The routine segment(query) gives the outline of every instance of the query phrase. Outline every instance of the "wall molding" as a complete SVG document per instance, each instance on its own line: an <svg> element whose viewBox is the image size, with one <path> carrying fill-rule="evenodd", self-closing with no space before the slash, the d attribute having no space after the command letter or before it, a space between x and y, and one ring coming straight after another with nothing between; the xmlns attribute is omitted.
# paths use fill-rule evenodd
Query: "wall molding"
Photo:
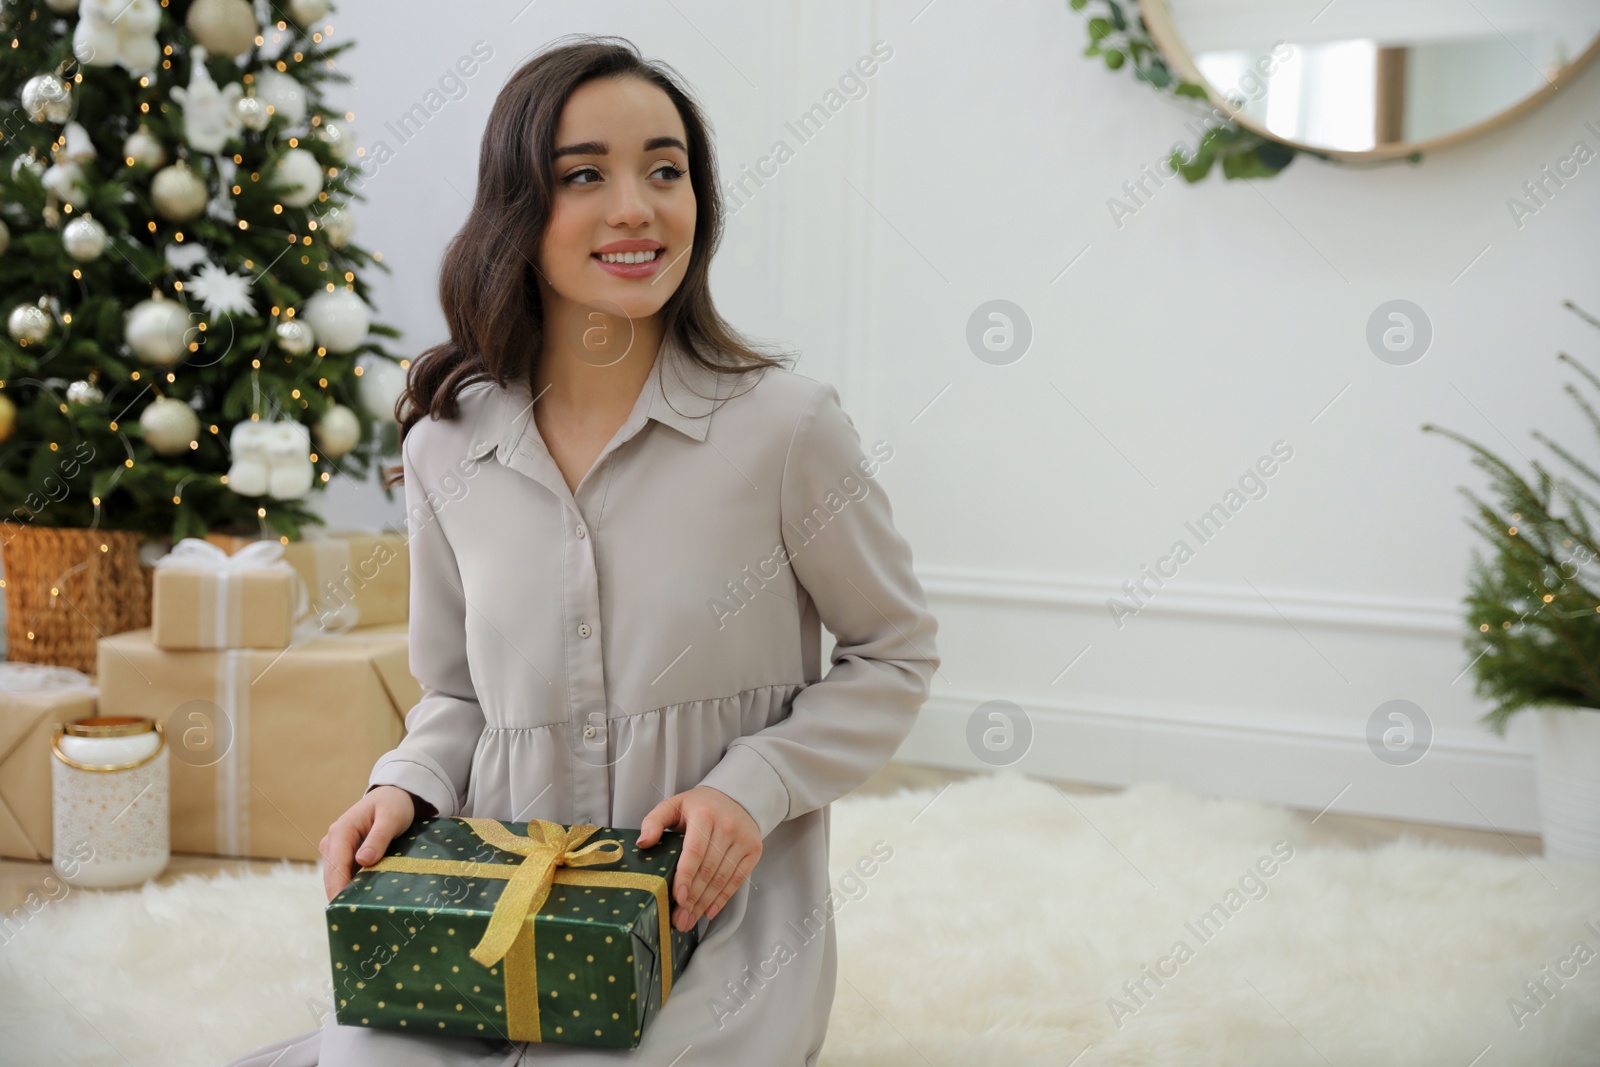
<svg viewBox="0 0 1600 1067"><path fill-rule="evenodd" d="M1262 586L1260 594L1249 588L1201 584L1172 579L1147 599L1138 614L1183 615L1277 623L1283 621L1373 631L1398 631L1458 638L1465 632L1460 607L1449 602L1349 596L1330 592L1281 590ZM1006 571L996 569L937 566L916 568L930 599L960 600L1013 608L1091 609L1111 617L1106 602L1114 597L1130 603L1121 584L1112 580Z"/></svg>
<svg viewBox="0 0 1600 1067"><path fill-rule="evenodd" d="M1513 749L1493 739L1466 735L1436 735L1426 755L1408 767L1391 766L1374 757L1360 728L1303 718L1288 710L1271 723L1218 714L1214 709L1151 709L1032 698L1013 699L1026 712L1034 734L1026 754L1013 765L1024 773L1046 778L1118 786L1159 779L1207 794L1279 804L1310 811L1373 816L1523 834L1539 834L1533 753ZM968 723L977 708L997 695L948 690L932 694L894 759L950 769L991 770L968 746Z"/></svg>

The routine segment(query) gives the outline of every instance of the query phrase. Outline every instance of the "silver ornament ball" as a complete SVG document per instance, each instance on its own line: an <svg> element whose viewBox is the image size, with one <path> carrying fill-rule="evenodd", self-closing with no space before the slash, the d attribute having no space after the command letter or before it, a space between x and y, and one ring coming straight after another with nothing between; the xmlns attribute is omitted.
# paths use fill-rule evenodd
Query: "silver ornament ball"
<svg viewBox="0 0 1600 1067"><path fill-rule="evenodd" d="M152 401L142 412L139 420L147 444L159 454L169 456L188 451L200 428L198 416L188 404L173 398L163 397Z"/></svg>
<svg viewBox="0 0 1600 1067"><path fill-rule="evenodd" d="M209 202L209 191L204 180L181 160L158 171L152 179L151 196L158 213L168 221L185 222L200 216Z"/></svg>
<svg viewBox="0 0 1600 1067"><path fill-rule="evenodd" d="M339 458L349 453L359 443L361 433L359 419L355 412L348 407L334 403L314 427L315 438L320 452L331 458Z"/></svg>
<svg viewBox="0 0 1600 1067"><path fill-rule="evenodd" d="M13 308L8 317L8 331L13 340L22 345L41 343L49 338L53 325L51 317L45 309L33 304L24 303Z"/></svg>
<svg viewBox="0 0 1600 1067"><path fill-rule="evenodd" d="M21 95L21 102L31 121L38 123L65 123L71 116L71 98L70 89L64 81L53 72L33 76L25 83Z"/></svg>
<svg viewBox="0 0 1600 1067"><path fill-rule="evenodd" d="M124 340L137 359L146 364L163 367L175 365L188 355L189 333L191 326L185 306L159 295L135 305L125 316Z"/></svg>
<svg viewBox="0 0 1600 1067"><path fill-rule="evenodd" d="M109 238L105 228L90 216L84 215L73 218L62 231L63 244L68 253L78 262L89 262L95 260L104 252Z"/></svg>
<svg viewBox="0 0 1600 1067"><path fill-rule="evenodd" d="M131 160L133 164L142 164L152 169L160 167L166 162L166 152L160 139L142 124L139 129L127 137L123 145L122 152L124 160Z"/></svg>
<svg viewBox="0 0 1600 1067"><path fill-rule="evenodd" d="M275 331L279 348L287 354L294 356L304 355L311 351L315 343L314 333L307 324L297 319L287 319L277 325Z"/></svg>
<svg viewBox="0 0 1600 1067"><path fill-rule="evenodd" d="M244 0L197 0L191 6L185 21L186 27L198 42L212 55L232 57L238 56L250 50L259 31L254 8Z"/></svg>
<svg viewBox="0 0 1600 1067"><path fill-rule="evenodd" d="M327 14L330 6L329 0L290 0L289 7L290 13L296 22L305 27L309 27Z"/></svg>

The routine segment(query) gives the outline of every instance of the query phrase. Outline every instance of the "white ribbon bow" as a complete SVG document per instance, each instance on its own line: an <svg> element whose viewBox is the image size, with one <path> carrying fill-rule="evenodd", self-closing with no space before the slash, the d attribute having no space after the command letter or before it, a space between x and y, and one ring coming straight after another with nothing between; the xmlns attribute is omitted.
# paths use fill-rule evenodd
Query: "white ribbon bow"
<svg viewBox="0 0 1600 1067"><path fill-rule="evenodd" d="M175 567L205 572L215 576L215 600L211 618L210 647L225 648L234 646L239 638L241 602L238 582L233 580L244 571L284 569L290 574L294 591L293 626L290 647L296 647L331 632L337 633L350 629L351 625L324 626L313 610L305 583L298 572L283 556L283 543L265 539L249 542L231 554L219 546L202 538L186 537L177 542L169 553L154 561L155 567Z"/></svg>

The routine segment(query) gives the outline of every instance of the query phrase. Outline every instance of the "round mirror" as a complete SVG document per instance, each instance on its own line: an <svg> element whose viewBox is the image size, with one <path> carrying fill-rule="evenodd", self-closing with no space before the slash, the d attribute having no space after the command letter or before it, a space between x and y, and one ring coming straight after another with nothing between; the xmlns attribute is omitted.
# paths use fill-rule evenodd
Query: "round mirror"
<svg viewBox="0 0 1600 1067"><path fill-rule="evenodd" d="M1296 147L1344 159L1383 159L1428 150L1478 134L1530 109L1562 88L1600 48L1600 5L1593 0L1239 0L1140 0L1140 12L1150 33L1176 73L1205 87L1213 103L1244 127Z"/></svg>

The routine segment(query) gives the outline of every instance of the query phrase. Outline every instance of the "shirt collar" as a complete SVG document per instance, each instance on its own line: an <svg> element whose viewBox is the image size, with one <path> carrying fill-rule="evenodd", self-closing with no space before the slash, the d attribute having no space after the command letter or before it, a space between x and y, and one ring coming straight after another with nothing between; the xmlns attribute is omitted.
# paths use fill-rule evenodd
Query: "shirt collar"
<svg viewBox="0 0 1600 1067"><path fill-rule="evenodd" d="M664 337L630 421L643 405L645 418L659 422L698 442L706 440L710 416L720 396L719 379L726 377L697 363L671 336ZM525 380L515 380L506 389L487 382L491 395L473 439L475 458L497 448L503 461L512 454L528 431L532 415L532 386Z"/></svg>

